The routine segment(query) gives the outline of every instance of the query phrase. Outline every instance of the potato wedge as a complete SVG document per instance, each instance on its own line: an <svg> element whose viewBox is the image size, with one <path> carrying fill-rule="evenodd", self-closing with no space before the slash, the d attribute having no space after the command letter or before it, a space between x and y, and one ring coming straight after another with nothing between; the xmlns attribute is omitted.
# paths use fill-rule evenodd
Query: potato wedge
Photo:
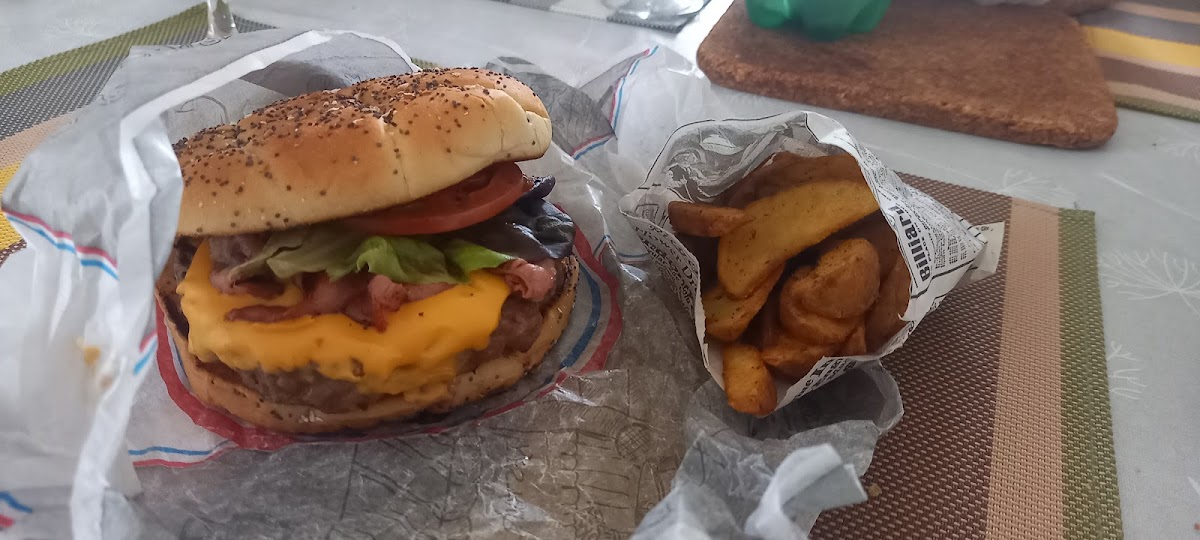
<svg viewBox="0 0 1200 540"><path fill-rule="evenodd" d="M767 300L770 293L781 276L784 266L780 266L756 289L747 298L737 299L729 296L719 284L703 293L701 299L705 314L705 329L708 336L721 341L730 342L739 338Z"/></svg>
<svg viewBox="0 0 1200 540"><path fill-rule="evenodd" d="M742 209L699 203L674 201L668 204L668 217L673 228L679 233L702 237L718 237L728 234L749 220L749 216Z"/></svg>
<svg viewBox="0 0 1200 540"><path fill-rule="evenodd" d="M717 275L717 257L718 239L693 236L677 233L676 237L680 242L697 260L699 266L702 290L706 290L718 284Z"/></svg>
<svg viewBox="0 0 1200 540"><path fill-rule="evenodd" d="M828 156L800 158L799 162L789 168L787 174L794 183L798 181L810 181L826 179L853 179L865 182L861 168L856 160L848 154L842 154Z"/></svg>
<svg viewBox="0 0 1200 540"><path fill-rule="evenodd" d="M792 273L780 294L773 303L770 316L775 318L775 325L793 337L808 343L819 344L834 344L843 342L853 329L857 321L853 319L835 319L815 314L805 308L799 301L789 298L784 291L790 283L802 280L813 271L813 266L801 266Z"/></svg>
<svg viewBox="0 0 1200 540"><path fill-rule="evenodd" d="M853 238L843 241L831 250L822 255L811 272L793 274L784 285L782 293L785 302L797 304L812 313L836 319L846 319L862 315L871 307L877 296L880 283L879 261L875 249L869 241L859 238Z"/></svg>
<svg viewBox="0 0 1200 540"><path fill-rule="evenodd" d="M726 205L733 207L742 208L755 200L770 196L811 181L840 179L847 180L863 180L861 170L854 158L848 155L841 155L817 157L802 157L795 154L781 152L773 155L770 159L748 174L731 190Z"/></svg>
<svg viewBox="0 0 1200 540"><path fill-rule="evenodd" d="M864 239L871 243L877 254L882 280L890 272L900 254L899 243L895 233L890 227L881 213L876 213L859 222L850 232L850 236Z"/></svg>
<svg viewBox="0 0 1200 540"><path fill-rule="evenodd" d="M866 341L865 325L859 324L853 331L841 347L837 354L841 356L852 356L865 355L868 351Z"/></svg>
<svg viewBox="0 0 1200 540"><path fill-rule="evenodd" d="M869 350L875 351L894 336L905 324L901 317L907 309L909 300L909 287L911 278L907 265L902 257L897 257L892 269L881 285L879 297L872 309L868 312L865 323L866 343Z"/></svg>
<svg viewBox="0 0 1200 540"><path fill-rule="evenodd" d="M785 331L780 322L779 315L779 294L772 294L752 323L748 331L741 340L756 346L761 350L778 339Z"/></svg>
<svg viewBox="0 0 1200 540"><path fill-rule="evenodd" d="M751 202L762 197L758 195L758 188L797 163L804 159L799 155L787 152L777 152L745 176L726 192L726 199L725 204L730 207L743 208Z"/></svg>
<svg viewBox="0 0 1200 540"><path fill-rule="evenodd" d="M812 312L797 303L789 301L781 296L780 305L780 321L784 329L790 336L808 343L823 345L835 345L843 343L861 321L862 317L839 319L826 317Z"/></svg>
<svg viewBox="0 0 1200 540"><path fill-rule="evenodd" d="M796 380L803 378L822 357L835 355L841 344L821 345L809 344L784 333L779 333L772 343L765 346L761 352L762 361L768 365L772 371L776 372L783 376Z"/></svg>
<svg viewBox="0 0 1200 540"><path fill-rule="evenodd" d="M768 278L772 271L800 252L820 242L832 234L877 210L878 206L868 186L862 181L841 180L810 182L752 203L745 208L752 220L720 238L718 252L718 279L733 298L744 298Z"/></svg>
<svg viewBox="0 0 1200 540"><path fill-rule="evenodd" d="M743 413L759 416L767 415L775 409L777 398L774 380L763 361L760 352L753 346L742 344L728 344L723 346L723 379L728 402L733 409Z"/></svg>
<svg viewBox="0 0 1200 540"><path fill-rule="evenodd" d="M757 319L757 336L763 360L775 373L790 379L797 380L803 377L821 357L832 355L840 343L813 345L791 336L781 324L780 315L780 302L778 296L772 296Z"/></svg>
<svg viewBox="0 0 1200 540"><path fill-rule="evenodd" d="M900 253L898 239L881 213L876 212L834 235L818 246L820 253L823 254L838 246L843 240L851 238L861 238L866 240L874 246L878 256L881 273L881 279L886 277Z"/></svg>

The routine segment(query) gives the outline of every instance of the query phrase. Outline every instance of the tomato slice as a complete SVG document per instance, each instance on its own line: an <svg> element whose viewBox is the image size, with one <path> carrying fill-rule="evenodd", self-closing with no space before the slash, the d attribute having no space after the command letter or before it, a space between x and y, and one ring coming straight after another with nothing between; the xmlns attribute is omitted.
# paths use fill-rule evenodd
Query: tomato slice
<svg viewBox="0 0 1200 540"><path fill-rule="evenodd" d="M343 223L356 230L371 234L386 235L411 235L440 233L461 229L493 217L511 205L534 185L531 180L525 178L517 165L513 163L504 163L492 166L455 185L412 202L364 214L343 219Z"/></svg>

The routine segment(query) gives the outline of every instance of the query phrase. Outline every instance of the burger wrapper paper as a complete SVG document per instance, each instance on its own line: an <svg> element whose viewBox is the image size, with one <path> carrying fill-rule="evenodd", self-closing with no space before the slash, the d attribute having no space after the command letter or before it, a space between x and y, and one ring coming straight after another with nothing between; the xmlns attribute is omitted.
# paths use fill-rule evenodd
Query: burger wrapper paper
<svg viewBox="0 0 1200 540"><path fill-rule="evenodd" d="M183 182L170 143L205 127L230 122L277 99L415 69L398 45L386 39L345 32L270 30L182 47L135 48L93 101L27 157L3 196L5 214L28 242L0 270L0 513L3 532L16 538L624 538L803 538L821 510L866 499L857 478L867 469L877 438L900 419L901 403L895 383L879 364L868 359L840 361L864 364L760 420L732 412L708 373L698 337L693 266L646 205L671 199L683 181L713 194L788 137L818 151L857 151L882 203L896 200L961 242L963 253L981 249L974 232L915 191L888 195L903 187L829 119L801 113L763 121L696 125L669 136L688 121L727 117L724 103L687 60L658 47L594 69L591 81L563 81L518 58L501 58L490 65L523 79L542 96L554 120L554 143L544 158L522 165L529 174L554 174L559 182L549 199L573 217L579 229L574 248L582 268L575 307L563 336L544 361L513 388L444 416L390 424L368 431L321 437L296 437L263 431L202 405L190 394L173 344L159 323L151 290L172 246ZM915 323L966 269L955 275L913 283L914 294L927 290L906 316ZM621 213L618 199L633 195L630 221ZM670 137L667 149L652 171L652 159Z"/></svg>
<svg viewBox="0 0 1200 540"><path fill-rule="evenodd" d="M923 318L933 310L954 287L994 274L1003 236L1003 223L974 227L929 196L903 183L900 178L846 131L840 123L818 113L799 111L753 120L700 121L682 127L672 134L642 185L621 200L620 205L661 270L672 278L670 284L679 301L694 315L695 333L703 352L704 364L715 381L723 388L721 345L706 339L699 262L674 235L666 210L673 201L713 203L720 195L777 152L788 152L807 157L847 154L854 157L885 218L897 238L901 254L910 272L910 302L901 319L906 323L881 349L869 355L821 358L804 377L793 383L778 378L776 411L856 367L875 362L901 346Z"/></svg>

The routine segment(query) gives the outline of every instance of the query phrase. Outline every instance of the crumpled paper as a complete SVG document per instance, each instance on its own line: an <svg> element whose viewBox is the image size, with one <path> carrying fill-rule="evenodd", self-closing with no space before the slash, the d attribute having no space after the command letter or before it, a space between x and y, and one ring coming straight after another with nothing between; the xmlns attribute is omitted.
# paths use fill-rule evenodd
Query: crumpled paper
<svg viewBox="0 0 1200 540"><path fill-rule="evenodd" d="M587 331L596 309L621 330L601 359L595 341L570 340L604 365L593 370L557 363L575 353L560 343L535 375L489 402L496 409L467 411L432 430L404 429L352 439L286 441L269 452L236 448L237 441L197 425L164 385L173 365L157 335L151 286L173 240L182 180L169 143L201 123L224 123L279 97L412 68L396 44L352 32L261 31L187 47L136 49L92 104L27 159L5 194L4 209L30 245L0 268L0 298L28 298L19 318L6 316L0 334L0 491L30 508L5 532L17 537L141 538L362 538L373 537L784 538L805 534L820 510L864 499L856 478L868 465L875 442L902 415L896 384L877 363L838 378L766 419L756 420L731 412L704 369L692 322L618 208L617 200L646 178L645 140L657 146L690 115L718 115L722 106L682 57L656 47L619 63L576 89L518 59L502 58L492 65L529 83L545 99L555 123L554 145L543 159L523 165L529 174L554 174L560 181L551 199L574 217L594 259L595 295L574 310L571 324ZM190 462L171 450L204 455ZM142 447L154 436L165 443Z"/></svg>

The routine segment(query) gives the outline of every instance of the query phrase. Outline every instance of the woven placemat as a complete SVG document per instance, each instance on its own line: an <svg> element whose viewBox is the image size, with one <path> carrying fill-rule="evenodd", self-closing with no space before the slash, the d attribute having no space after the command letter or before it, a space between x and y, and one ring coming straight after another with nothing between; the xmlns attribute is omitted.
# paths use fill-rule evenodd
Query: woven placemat
<svg viewBox="0 0 1200 540"><path fill-rule="evenodd" d="M902 349L884 361L901 386L907 412L899 426L882 439L864 481L872 496L868 502L822 515L813 533L816 538L1116 538L1122 534L1112 442L1092 213L1054 208L908 175L905 179L975 223L1007 222L1006 239L998 274L951 295ZM202 6L145 28L0 74L0 125L0 190L26 154L72 111L91 100L131 44L190 43L204 36L205 15ZM0 263L26 244L0 220ZM241 18L236 23L244 31L267 27Z"/></svg>
<svg viewBox="0 0 1200 540"><path fill-rule="evenodd" d="M0 193L5 188L26 155L44 139L67 120L71 112L91 102L133 46L154 45L181 45L195 42L205 37L207 25L205 5L199 4L190 9L158 22L103 41L61 53L0 73ZM0 220L0 262L7 256L6 251L21 239L6 220ZM234 17L239 31L252 31L271 27L257 22Z"/></svg>
<svg viewBox="0 0 1200 540"><path fill-rule="evenodd" d="M904 347L883 361L898 382L905 407L904 418L881 442L863 481L871 496L868 502L826 513L817 522L813 538L898 539L950 538L961 539L1120 539L1122 532L1107 383L1093 212L1057 208L906 175L906 182L930 194L973 223L1007 222L1004 249L997 274L951 295L918 329Z"/></svg>
<svg viewBox="0 0 1200 540"><path fill-rule="evenodd" d="M1099 60L1110 90L1118 105L1200 122L1200 2L1193 0L1139 0L1135 2L1121 1L1107 9L1082 15L1078 19L1092 48Z"/></svg>

